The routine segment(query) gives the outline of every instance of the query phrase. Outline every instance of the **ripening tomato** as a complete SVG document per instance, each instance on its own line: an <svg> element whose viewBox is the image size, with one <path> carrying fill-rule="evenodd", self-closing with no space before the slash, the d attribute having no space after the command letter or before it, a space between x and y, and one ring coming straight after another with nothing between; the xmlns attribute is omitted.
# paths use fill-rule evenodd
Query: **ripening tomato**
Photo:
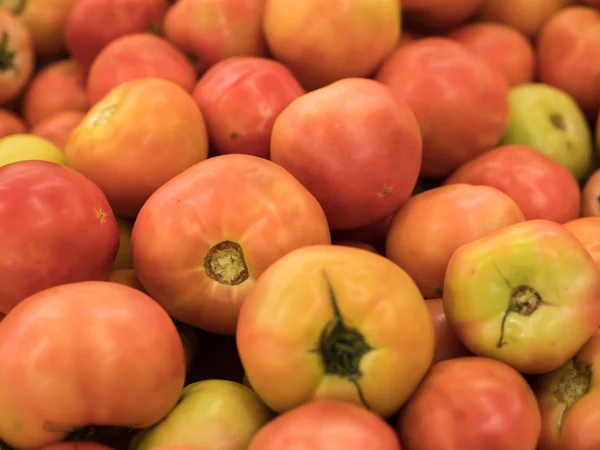
<svg viewBox="0 0 600 450"><path fill-rule="evenodd" d="M315 245L296 250L278 260L261 275L242 305L236 333L238 352L249 382L262 399L275 411L284 412L314 399L336 399L361 405L382 416L388 417L395 413L412 393L430 366L434 350L434 332L432 320L417 286L402 269L384 257L365 250L348 247Z"/></svg>
<svg viewBox="0 0 600 450"><path fill-rule="evenodd" d="M135 428L149 427L163 419L178 401L185 379L185 354L177 329L168 314L150 297L134 289L113 283L88 281L52 287L27 298L11 311L0 324L0 405L0 439L13 447L25 449L39 448L63 440L70 431L94 424Z"/></svg>
<svg viewBox="0 0 600 450"><path fill-rule="evenodd" d="M471 354L458 338L452 327L448 322L443 311L443 299L440 298L436 299L430 299L425 302L433 321L435 336L435 350L432 365L440 361L465 356L470 356Z"/></svg>
<svg viewBox="0 0 600 450"><path fill-rule="evenodd" d="M85 116L84 113L77 111L63 111L40 121L31 128L30 133L43 138L51 142L63 151L73 130L79 125Z"/></svg>
<svg viewBox="0 0 600 450"><path fill-rule="evenodd" d="M4 109L0 109L0 138L16 134L22 134L26 133L27 128L26 124L22 118L18 115L10 110Z"/></svg>
<svg viewBox="0 0 600 450"><path fill-rule="evenodd" d="M319 203L291 174L269 160L249 155L232 154L213 157L196 165L167 182L150 197L141 210L135 222L131 242L133 265L142 284L150 295L163 305L174 318L211 332L234 334L239 310L249 289L266 268L285 254L297 248L313 244L330 244L330 234L325 215Z"/></svg>
<svg viewBox="0 0 600 450"><path fill-rule="evenodd" d="M321 400L307 403L292 410L276 418L264 426L256 435L247 450L281 450L285 449L304 450L330 450L334 449L355 450L401 450L400 443L392 427L379 417L366 409L344 402L329 400Z"/></svg>
<svg viewBox="0 0 600 450"><path fill-rule="evenodd" d="M595 217L600 217L600 168L594 172L592 174L585 183L582 192L582 205L581 212L582 216L586 217L590 216Z"/></svg>
<svg viewBox="0 0 600 450"><path fill-rule="evenodd" d="M491 359L476 357L466 357L443 361L433 365L416 392L403 408L398 419L398 429L404 450L535 450L541 430L541 420L535 396L527 382L517 371L506 365Z"/></svg>

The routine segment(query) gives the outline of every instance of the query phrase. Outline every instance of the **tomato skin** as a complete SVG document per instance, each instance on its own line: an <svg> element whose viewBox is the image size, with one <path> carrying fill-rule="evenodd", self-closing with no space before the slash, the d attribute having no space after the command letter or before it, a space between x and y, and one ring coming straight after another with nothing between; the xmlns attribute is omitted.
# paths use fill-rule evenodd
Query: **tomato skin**
<svg viewBox="0 0 600 450"><path fill-rule="evenodd" d="M30 133L41 137L55 144L60 149L64 151L70 136L73 131L81 122L85 116L84 113L77 111L64 111L51 116L39 122L31 128Z"/></svg>
<svg viewBox="0 0 600 450"><path fill-rule="evenodd" d="M352 247L361 249L369 251L374 253L379 254L378 250L372 245L371 244L359 241L351 241L339 240L333 242L334 245L338 245Z"/></svg>
<svg viewBox="0 0 600 450"><path fill-rule="evenodd" d="M462 184L454 184L428 190L413 196L400 209L392 221L387 237L386 256L403 268L417 284L425 298L436 298L441 296L448 262L455 250L465 243L471 242L493 231L524 221L525 217L516 203L507 195L493 187Z"/></svg>
<svg viewBox="0 0 600 450"><path fill-rule="evenodd" d="M61 441L66 437L65 429L82 427L92 424L141 428L153 425L164 417L177 402L184 384L185 372L185 357L180 337L172 320L158 304L141 292L115 283L90 281L59 286L42 291L28 298L15 307L0 324L0 357L5 362L0 369L0 439L16 448L38 448ZM61 402L61 408L56 408L56 402Z"/></svg>
<svg viewBox="0 0 600 450"><path fill-rule="evenodd" d="M24 23L6 9L0 7L0 27L7 36L7 50L15 53L11 67L5 69L0 71L0 104L4 105L16 99L24 90L34 71L34 67L35 63L34 58L33 44L30 32Z"/></svg>
<svg viewBox="0 0 600 450"><path fill-rule="evenodd" d="M241 153L268 158L270 153L270 142L273 125L278 115L294 100L306 92L287 68L279 62L265 58L251 57L231 57L217 63L206 72L193 89L193 95L205 117L210 138L216 154Z"/></svg>
<svg viewBox="0 0 600 450"><path fill-rule="evenodd" d="M535 396L526 381L517 371L506 365L491 359L476 357L466 357L443 361L433 365L418 389L401 411L398 421L398 431L405 450L535 450L541 430L541 419Z"/></svg>
<svg viewBox="0 0 600 450"><path fill-rule="evenodd" d="M370 410L384 417L393 415L411 394L429 367L434 352L434 333L432 321L418 288L405 272L386 258L368 251L349 247L316 245L298 249L279 259L260 276L243 303L238 322L236 336L238 352L250 384L266 403L276 412L285 412L311 400L322 399L342 400L359 405L368 405ZM323 331L335 317L330 287L345 324L361 334L370 348L356 363L361 374L355 383L348 379L328 372L326 356L321 353Z"/></svg>
<svg viewBox="0 0 600 450"><path fill-rule="evenodd" d="M67 111L77 111L82 113L87 111L89 104L85 86L85 81L82 73L76 62L71 59L66 59L51 63L43 68L36 74L25 92L21 107L23 117L30 125L34 125L56 114Z"/></svg>
<svg viewBox="0 0 600 450"><path fill-rule="evenodd" d="M600 269L600 217L583 217L565 223L564 225L586 248Z"/></svg>
<svg viewBox="0 0 600 450"><path fill-rule="evenodd" d="M62 442L45 446L40 450L115 450L105 445L93 442L89 442L77 441L73 442L69 441L70 442Z"/></svg>
<svg viewBox="0 0 600 450"><path fill-rule="evenodd" d="M27 126L23 119L15 113L5 109L0 109L0 138L15 134L21 134L26 133Z"/></svg>
<svg viewBox="0 0 600 450"><path fill-rule="evenodd" d="M287 171L268 160L250 155L231 154L214 157L200 163L172 179L156 191L148 200L137 217L132 234L131 247L135 270L142 284L152 297L162 304L174 318L207 331L228 334L234 334L240 306L250 287L266 268L285 254L297 248L313 244L330 244L330 234L324 212L315 198ZM207 274L205 259L213 247L228 241L240 246L246 266L246 278L238 281L225 279L221 282Z"/></svg>
<svg viewBox="0 0 600 450"><path fill-rule="evenodd" d="M467 356L472 356L471 352L462 344L446 318L443 309L443 298L431 299L425 301L433 322L435 334L435 350L432 364L445 360L450 359Z"/></svg>
<svg viewBox="0 0 600 450"><path fill-rule="evenodd" d="M519 206L527 220L542 219L563 223L578 217L581 203L581 194L577 181L568 169L532 148L524 145L503 145L495 148L461 166L445 180L444 184L464 183L490 186L500 190L509 195Z"/></svg>
<svg viewBox="0 0 600 450"><path fill-rule="evenodd" d="M402 450L393 428L376 415L361 407L339 401L329 400L320 400L307 403L292 410L276 418L264 426L255 436L247 450L280 450L290 448L297 450L327 450L338 448L348 450Z"/></svg>
<svg viewBox="0 0 600 450"><path fill-rule="evenodd" d="M83 72L87 74L95 58L105 46L119 37L130 34L160 29L163 18L169 6L168 0L79 0L72 9L65 28L65 38L68 52L80 65Z"/></svg>
<svg viewBox="0 0 600 450"><path fill-rule="evenodd" d="M581 349L574 358L562 367L552 372L539 376L534 382L534 387L542 415L542 430L538 450L594 450L600 447L600 438L598 431L600 420L598 413L600 406L600 382L597 376L597 369L600 364L600 331L597 331ZM566 386L561 386L561 382L573 372L575 363L588 366L591 371L588 392L568 408L561 423L561 415L566 405L560 402L557 395L558 390L565 392ZM578 392L583 385L576 387L572 379L571 388L571 393Z"/></svg>
<svg viewBox="0 0 600 450"><path fill-rule="evenodd" d="M5 314L26 297L51 286L80 281L105 279L108 275L119 245L119 233L115 217L106 198L99 188L82 175L67 167L44 161L23 161L0 167L0 234L12 238L0 240L0 254L12 256L0 260L0 312Z"/></svg>
<svg viewBox="0 0 600 450"><path fill-rule="evenodd" d="M332 229L353 229L368 225L389 215L408 199L416 183L421 160L421 137L416 119L406 103L396 100L390 90L382 84L370 79L349 78L341 80L306 94L292 102L276 119L271 140L271 160L287 169L310 190L322 205Z"/></svg>
<svg viewBox="0 0 600 450"><path fill-rule="evenodd" d="M582 192L582 203L581 214L585 217L600 217L600 168L592 174L585 183Z"/></svg>
<svg viewBox="0 0 600 450"><path fill-rule="evenodd" d="M187 92L191 92L196 81L196 71L185 55L169 42L163 38L146 33L136 33L120 37L109 43L96 57L90 69L87 79L87 94L91 104L96 104L114 88L128 81L136 79L152 77L168 80L180 86Z"/></svg>

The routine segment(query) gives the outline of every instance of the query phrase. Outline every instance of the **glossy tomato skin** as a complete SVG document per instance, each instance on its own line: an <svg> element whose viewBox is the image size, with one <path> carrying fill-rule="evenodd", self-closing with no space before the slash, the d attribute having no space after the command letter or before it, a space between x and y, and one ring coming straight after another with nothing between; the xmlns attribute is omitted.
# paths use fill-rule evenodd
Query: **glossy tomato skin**
<svg viewBox="0 0 600 450"><path fill-rule="evenodd" d="M386 248L386 256L403 268L417 284L425 298L436 298L441 296L447 264L455 250L465 243L474 241L493 231L524 221L525 217L516 203L508 195L492 187L463 184L455 184L431 189L413 196L400 209L392 221L387 237Z"/></svg>
<svg viewBox="0 0 600 450"><path fill-rule="evenodd" d="M77 111L64 111L51 116L39 122L31 128L30 133L43 138L55 144L59 149L64 150L70 136L73 131L81 122L85 116L84 113Z"/></svg>
<svg viewBox="0 0 600 450"><path fill-rule="evenodd" d="M389 88L371 79L350 78L341 80L309 93L293 101L276 119L271 140L271 160L287 169L311 191L323 206L332 229L352 229L362 227L384 218L393 212L408 199L416 183L421 162L421 137L416 119L406 103L395 99Z"/></svg>
<svg viewBox="0 0 600 450"><path fill-rule="evenodd" d="M458 338L452 327L445 316L443 309L443 298L431 299L425 301L433 322L435 334L435 350L432 364L445 360L466 356L472 356L471 352L467 349Z"/></svg>
<svg viewBox="0 0 600 450"><path fill-rule="evenodd" d="M272 128L276 118L292 101L305 93L303 88L284 65L273 59L249 57L231 57L216 64L207 71L195 86L193 94L206 120L210 140L217 154L240 153L269 158Z"/></svg>
<svg viewBox="0 0 600 450"><path fill-rule="evenodd" d="M14 56L12 63L2 70L0 70L0 104L3 105L16 99L24 90L34 71L34 57L33 44L30 32L24 23L6 9L0 7L0 27L6 35L6 51L13 52Z"/></svg>
<svg viewBox="0 0 600 450"><path fill-rule="evenodd" d="M0 112L0 138L15 134L21 134L26 133L27 125L21 117L15 113L5 109L1 109Z"/></svg>
<svg viewBox="0 0 600 450"><path fill-rule="evenodd" d="M168 0L129 0L125 2L121 0L79 0L72 9L65 27L65 35L66 45L70 55L79 63L82 70L87 74L95 58L108 43L124 35L144 32L152 30L160 30L163 18L169 6Z"/></svg>
<svg viewBox="0 0 600 450"><path fill-rule="evenodd" d="M195 69L183 53L165 39L148 33L137 33L123 36L111 41L96 57L90 69L87 79L87 94L91 104L95 104L103 98L114 88L128 81L141 78L154 77L168 80L180 86L187 92L191 92L196 80L196 74Z"/></svg>
<svg viewBox="0 0 600 450"><path fill-rule="evenodd" d="M519 206L527 220L542 219L563 223L578 217L581 203L581 194L578 183L569 170L532 148L524 145L506 145L495 148L468 162L456 170L445 180L444 184L464 183L490 186L500 190L509 195Z"/></svg>
<svg viewBox="0 0 600 450"><path fill-rule="evenodd" d="M565 223L564 226L583 244L594 260L599 268L600 270L600 217L583 217Z"/></svg>
<svg viewBox="0 0 600 450"><path fill-rule="evenodd" d="M248 290L265 269L280 257L297 248L313 244L330 244L330 234L324 212L315 198L287 171L266 159L248 155L232 154L214 157L194 166L166 183L151 196L138 215L133 230L131 245L134 266L139 279L150 295L163 305L173 317L181 321L212 332L234 334L240 306ZM239 267L231 265L219 272L221 260L235 260ZM229 269L237 271L232 277Z"/></svg>
<svg viewBox="0 0 600 450"><path fill-rule="evenodd" d="M600 382L597 376L597 369L600 364L600 330L596 332L571 361L555 371L540 376L534 382L534 386L542 416L542 431L538 450L594 450L600 447L600 436L598 432L600 425L600 418L598 414L600 407Z"/></svg>
<svg viewBox="0 0 600 450"><path fill-rule="evenodd" d="M316 245L296 250L281 258L261 275L242 305L236 335L238 352L251 386L274 411L285 412L311 400L324 399L341 400L364 406L385 418L394 414L412 393L430 365L434 349L434 333L432 321L418 288L405 272L386 258L368 251L349 247ZM351 347L368 350L357 354L340 347L333 355L346 354L341 371L337 368L340 358L330 355L328 348L337 348L330 332L332 323L339 320L347 330L362 337L366 343Z"/></svg>
<svg viewBox="0 0 600 450"><path fill-rule="evenodd" d="M95 424L140 428L150 426L162 419L176 403L184 384L185 372L185 355L176 327L163 309L148 296L134 289L112 283L94 281L69 284L48 289L29 297L12 310L0 324L0 356L4 362L0 370L0 439L17 448L39 448L63 440L69 429ZM58 401L62 408L55 408Z"/></svg>
<svg viewBox="0 0 600 450"><path fill-rule="evenodd" d="M0 240L0 253L11 257L0 259L0 312L5 314L26 297L51 286L80 281L105 279L109 273L119 245L119 233L115 217L105 196L98 187L82 175L67 167L44 161L23 161L0 167L0 234L7 237Z"/></svg>
<svg viewBox="0 0 600 450"><path fill-rule="evenodd" d="M280 450L286 448L293 448L297 450L328 450L336 448L348 450L402 450L398 438L392 427L375 414L361 407L339 401L329 400L319 400L304 404L276 418L266 425L259 431L250 444L248 450Z"/></svg>
<svg viewBox="0 0 600 450"><path fill-rule="evenodd" d="M600 217L600 170L596 170L586 181L582 191L582 201L581 214L585 217Z"/></svg>
<svg viewBox="0 0 600 450"><path fill-rule="evenodd" d="M476 357L465 357L440 362L433 365L417 391L401 411L398 421L398 430L404 450L535 450L541 430L541 419L535 396L526 381L517 371L506 365L491 359Z"/></svg>

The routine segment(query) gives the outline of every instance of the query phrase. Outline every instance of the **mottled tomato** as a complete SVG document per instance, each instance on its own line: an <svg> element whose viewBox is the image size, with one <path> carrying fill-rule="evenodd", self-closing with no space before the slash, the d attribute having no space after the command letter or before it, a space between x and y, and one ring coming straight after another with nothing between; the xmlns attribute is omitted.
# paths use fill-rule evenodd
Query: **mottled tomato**
<svg viewBox="0 0 600 450"><path fill-rule="evenodd" d="M407 200L415 186L421 161L421 137L417 122L406 102L396 100L389 88L373 80L352 78L338 81L296 99L279 115L274 124L271 145L271 160L287 169L314 194L325 210L330 226L334 229L351 229L364 226L388 216Z"/></svg>
<svg viewBox="0 0 600 450"><path fill-rule="evenodd" d="M112 448L105 445L93 442L75 441L68 441L66 442L62 442L45 446L40 450L113 450Z"/></svg>
<svg viewBox="0 0 600 450"><path fill-rule="evenodd" d="M600 435L598 431L600 424L600 381L597 370L600 366L600 331L596 331L590 339L568 363L552 372L539 376L535 381L534 385L542 416L542 431L538 450L594 450L600 447Z"/></svg>
<svg viewBox="0 0 600 450"><path fill-rule="evenodd" d="M488 450L535 450L541 430L541 420L535 396L527 382L517 371L506 365L491 359L474 357L465 357L440 362L433 365L416 392L402 410L398 420L398 429L404 450L447 450L451 449Z"/></svg>
<svg viewBox="0 0 600 450"><path fill-rule="evenodd" d="M594 216L600 216L600 169L592 173L592 174L586 181L582 191L582 204L581 213L583 217Z"/></svg>
<svg viewBox="0 0 600 450"><path fill-rule="evenodd" d="M76 62L69 59L54 62L46 66L37 73L26 91L21 106L21 112L25 120L30 124L34 125L47 118L61 112L72 111L85 112L88 108L88 100L83 76Z"/></svg>
<svg viewBox="0 0 600 450"><path fill-rule="evenodd" d="M34 53L31 35L26 25L15 16L7 9L0 7L0 28L2 31L0 38L0 105L4 105L16 99L24 90L34 71Z"/></svg>
<svg viewBox="0 0 600 450"><path fill-rule="evenodd" d="M208 140L203 116L191 95L175 83L160 78L145 78L127 82L118 86L87 112L84 118L71 134L64 150L67 164L85 175L103 189L117 215L124 218L134 218L147 199L157 188L176 175L206 158L208 154Z"/></svg>
<svg viewBox="0 0 600 450"><path fill-rule="evenodd" d="M562 225L546 220L531 220L501 229L460 247L452 256L447 268L444 286L444 312L460 340L473 354L493 358L508 364L523 373L538 374L554 370L567 362L583 345L600 325L600 271L584 246Z"/></svg>
<svg viewBox="0 0 600 450"><path fill-rule="evenodd" d="M349 241L339 240L332 243L335 245L347 246L350 247L357 248L369 251L375 253L379 253L377 249L372 245L368 243L359 241Z"/></svg>
<svg viewBox="0 0 600 450"><path fill-rule="evenodd" d="M166 312L148 296L134 289L108 282L89 281L69 284L48 289L29 297L12 310L0 324L0 359L4 362L0 368L0 439L16 448L39 448L63 440L69 431L95 424L141 428L150 426L161 420L176 404L184 384L185 372L185 355L177 329Z"/></svg>
<svg viewBox="0 0 600 450"><path fill-rule="evenodd" d="M26 25L30 32L33 40L34 48L36 57L43 59L55 58L61 55L65 49L64 31L68 17L74 6L78 0L3 0L0 5L8 8Z"/></svg>
<svg viewBox="0 0 600 450"><path fill-rule="evenodd" d="M216 63L229 57L238 56L266 56L268 52L264 41L262 24L264 0L178 0L168 11L164 20L163 29L165 37L193 59L197 68L201 73Z"/></svg>
<svg viewBox="0 0 600 450"><path fill-rule="evenodd" d="M0 138L16 134L22 134L26 132L27 128L26 124L22 118L15 113L5 109L0 109Z"/></svg>
<svg viewBox="0 0 600 450"><path fill-rule="evenodd" d="M564 225L586 248L596 263L596 264L600 269L600 217L583 217L567 222Z"/></svg>
<svg viewBox="0 0 600 450"><path fill-rule="evenodd" d="M324 212L315 198L290 174L279 166L265 159L248 155L233 154L214 157L200 163L167 182L151 196L141 210L135 222L131 244L134 267L143 287L176 319L212 332L231 334L235 332L239 309L249 289L266 268L285 254L297 248L313 244L330 244L330 235Z"/></svg>
<svg viewBox="0 0 600 450"><path fill-rule="evenodd" d="M563 223L578 217L581 203L581 193L577 181L568 169L532 148L524 145L505 145L491 150L461 166L445 180L444 184L464 183L490 186L502 191L511 197L519 206L527 220L542 219Z"/></svg>
<svg viewBox="0 0 600 450"><path fill-rule="evenodd" d="M160 37L147 33L138 33L120 37L109 43L96 57L90 69L87 80L87 93L91 104L97 103L114 88L128 81L143 78L153 77L168 80L180 86L186 91L191 92L196 81L196 71L184 54L166 40Z"/></svg>
<svg viewBox="0 0 600 450"><path fill-rule="evenodd" d="M363 406L384 417L393 415L413 392L431 364L434 350L434 331L432 321L424 301L416 285L402 269L384 257L361 249L339 246L317 246L299 249L281 258L261 275L242 305L236 335L239 356L252 387L274 411L284 412L315 399L341 400Z"/></svg>
<svg viewBox="0 0 600 450"><path fill-rule="evenodd" d="M8 237L0 240L0 254L6 255L0 261L0 312L6 313L25 298L48 287L79 281L105 279L108 275L119 245L119 232L115 218L105 196L99 188L82 175L64 166L44 161L22 161L0 167L0 235Z"/></svg>
<svg viewBox="0 0 600 450"><path fill-rule="evenodd" d="M445 316L443 309L443 298L437 299L430 299L425 302L433 321L435 334L435 350L433 360L433 364L443 360L472 355L460 341Z"/></svg>
<svg viewBox="0 0 600 450"><path fill-rule="evenodd" d="M508 85L501 73L493 69L483 60L475 55L464 46L448 38L430 37L400 47L384 62L375 78L389 86L397 98L407 103L417 118L423 139L423 158L421 174L430 177L444 177L453 170L497 144L504 134L509 119Z"/></svg>
<svg viewBox="0 0 600 450"><path fill-rule="evenodd" d="M329 400L311 401L276 418L264 426L253 439L248 450L279 450L293 448L297 450L330 450L336 448L348 450L402 450L394 429L379 417L366 409L344 402Z"/></svg>
<svg viewBox="0 0 600 450"><path fill-rule="evenodd" d="M269 158L271 134L275 119L292 101L304 94L304 90L288 69L280 63L270 59L254 57L231 57L216 64L206 72L194 88L193 94L206 120L210 140L216 154L240 153Z"/></svg>
<svg viewBox="0 0 600 450"><path fill-rule="evenodd" d="M455 184L431 189L413 196L398 212L392 221L387 237L386 256L405 270L417 284L425 298L441 298L447 264L453 253L464 244L478 239L493 231L524 221L525 217L515 202L507 195L493 187L464 184Z"/></svg>
<svg viewBox="0 0 600 450"><path fill-rule="evenodd" d="M30 133L41 137L55 144L59 149L64 150L71 134L81 122L85 116L84 112L74 111L63 111L40 121L31 128Z"/></svg>
<svg viewBox="0 0 600 450"><path fill-rule="evenodd" d="M65 27L65 35L66 43L69 53L80 65L84 73L87 73L93 61L103 48L112 41L122 36L129 34L160 30L164 16L169 6L168 0L78 0L70 14Z"/></svg>

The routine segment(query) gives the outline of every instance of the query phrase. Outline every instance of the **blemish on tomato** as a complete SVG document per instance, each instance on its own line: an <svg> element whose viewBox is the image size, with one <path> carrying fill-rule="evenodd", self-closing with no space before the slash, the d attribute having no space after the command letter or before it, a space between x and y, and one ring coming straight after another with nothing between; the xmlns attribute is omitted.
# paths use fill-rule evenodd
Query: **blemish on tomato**
<svg viewBox="0 0 600 450"><path fill-rule="evenodd" d="M102 108L100 110L96 115L91 118L92 126L100 126L104 125L109 122L110 119L113 115L117 108L117 104L112 104L114 105L109 105Z"/></svg>
<svg viewBox="0 0 600 450"><path fill-rule="evenodd" d="M380 195L383 197L384 197L389 193L391 192L391 188L387 187L385 188L384 189L380 191Z"/></svg>
<svg viewBox="0 0 600 450"><path fill-rule="evenodd" d="M106 213L100 209L95 209L97 217L101 224L105 224L107 221L106 217Z"/></svg>

